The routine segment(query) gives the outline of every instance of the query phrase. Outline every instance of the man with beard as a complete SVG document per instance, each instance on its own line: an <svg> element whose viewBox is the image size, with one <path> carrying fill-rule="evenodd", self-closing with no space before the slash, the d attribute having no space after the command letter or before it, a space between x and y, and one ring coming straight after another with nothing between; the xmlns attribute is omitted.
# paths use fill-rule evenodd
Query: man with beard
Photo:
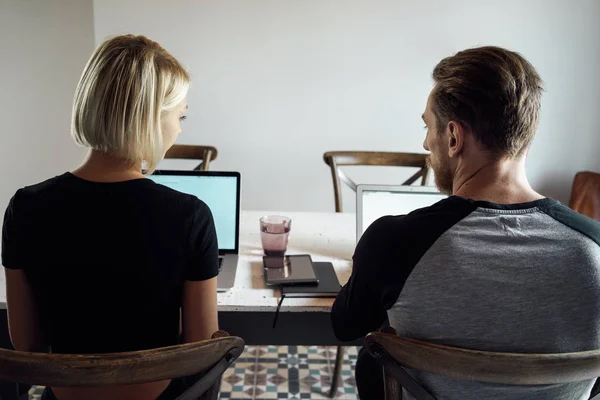
<svg viewBox="0 0 600 400"><path fill-rule="evenodd" d="M481 47L463 51L441 61L433 71L434 87L429 96L423 117L427 131L424 145L440 191L452 196L434 205L403 216L384 216L369 227L356 247L352 277L336 299L332 312L333 329L340 340L355 340L387 323L401 336L457 347L498 352L547 353L577 352L600 349L600 224L572 211L563 205L534 191L529 184L525 172L526 156L538 125L543 82L532 65L519 54L498 47ZM594 381L538 386L514 386L461 381L410 370L411 375L437 399L589 399ZM356 377L360 398L383 399L381 370L363 349L356 367ZM403 398L413 398L405 392Z"/></svg>

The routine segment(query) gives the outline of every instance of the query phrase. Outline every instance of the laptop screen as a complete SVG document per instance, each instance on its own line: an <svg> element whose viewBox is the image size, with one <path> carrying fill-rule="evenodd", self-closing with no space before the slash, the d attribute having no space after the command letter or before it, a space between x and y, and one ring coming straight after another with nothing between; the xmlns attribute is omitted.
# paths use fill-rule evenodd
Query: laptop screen
<svg viewBox="0 0 600 400"><path fill-rule="evenodd" d="M181 192L193 195L205 202L212 212L217 234L219 250L236 250L238 203L238 185L239 175L234 173L221 175L212 173L182 174L175 174L171 171L159 171L155 174L148 177L153 181Z"/></svg>
<svg viewBox="0 0 600 400"><path fill-rule="evenodd" d="M440 193L429 188L421 188L415 187L392 189L394 188L374 188L364 187L361 192L361 197L359 200L359 207L357 216L360 220L357 224L357 240L373 222L381 217L388 215L404 215L418 209L430 206L447 197L447 196Z"/></svg>

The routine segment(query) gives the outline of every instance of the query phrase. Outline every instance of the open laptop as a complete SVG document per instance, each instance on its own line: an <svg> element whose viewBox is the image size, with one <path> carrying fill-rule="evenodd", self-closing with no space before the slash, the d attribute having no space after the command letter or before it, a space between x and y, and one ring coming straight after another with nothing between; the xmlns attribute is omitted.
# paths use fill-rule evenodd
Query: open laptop
<svg viewBox="0 0 600 400"><path fill-rule="evenodd" d="M164 185L178 191L194 195L206 203L212 212L216 230L219 249L219 258L220 270L217 280L218 291L223 292L233 287L235 281L239 252L240 204L241 178L239 172L185 171L160 170L148 177L155 182Z"/></svg>
<svg viewBox="0 0 600 400"><path fill-rule="evenodd" d="M357 242L365 231L373 222L381 217L388 215L404 215L418 209L430 206L447 197L448 196L441 194L435 187L415 186L367 185L358 185L356 193L357 195L356 208L356 224Z"/></svg>

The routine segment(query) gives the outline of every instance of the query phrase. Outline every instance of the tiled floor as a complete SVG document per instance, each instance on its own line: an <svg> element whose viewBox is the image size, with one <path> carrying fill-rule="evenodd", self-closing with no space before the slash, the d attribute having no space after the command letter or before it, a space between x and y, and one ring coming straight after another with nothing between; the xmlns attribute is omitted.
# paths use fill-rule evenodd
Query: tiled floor
<svg viewBox="0 0 600 400"><path fill-rule="evenodd" d="M235 365L224 374L222 382L220 399L236 400L245 399L329 399L328 395L331 385L331 377L336 355L336 347L298 346L248 346ZM358 399L354 377L354 368L357 357L357 347L346 347L341 380L336 399L341 400L353 400ZM32 390L30 399L39 399L40 389Z"/></svg>
<svg viewBox="0 0 600 400"><path fill-rule="evenodd" d="M38 387L32 387L30 391L29 392L29 399L32 400L40 400L42 392L43 392L43 387L36 386Z"/></svg>
<svg viewBox="0 0 600 400"><path fill-rule="evenodd" d="M221 399L328 399L327 395L331 386L331 375L336 354L336 347L275 346L261 347L249 346L236 363L234 367L228 370L224 375L221 388ZM357 399L354 377L354 367L357 356L357 347L346 348L341 381L336 399Z"/></svg>

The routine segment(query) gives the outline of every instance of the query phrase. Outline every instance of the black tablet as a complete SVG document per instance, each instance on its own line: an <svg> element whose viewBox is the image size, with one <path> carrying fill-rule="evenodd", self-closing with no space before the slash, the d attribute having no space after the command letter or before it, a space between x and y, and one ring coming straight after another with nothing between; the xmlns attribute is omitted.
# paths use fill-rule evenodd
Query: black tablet
<svg viewBox="0 0 600 400"><path fill-rule="evenodd" d="M306 284L316 284L319 282L316 276L313 265L312 260L310 255L288 255L279 257L267 256L263 256L264 271L265 281L267 285L283 285Z"/></svg>

